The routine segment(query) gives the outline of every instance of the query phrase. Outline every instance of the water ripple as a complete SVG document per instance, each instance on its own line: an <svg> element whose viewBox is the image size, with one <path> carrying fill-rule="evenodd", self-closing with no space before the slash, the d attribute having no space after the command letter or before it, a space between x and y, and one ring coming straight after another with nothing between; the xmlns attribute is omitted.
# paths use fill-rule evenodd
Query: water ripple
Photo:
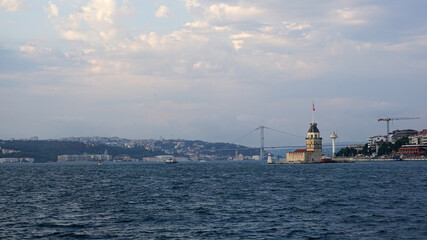
<svg viewBox="0 0 427 240"><path fill-rule="evenodd" d="M304 165L283 165L271 166L256 162L240 163L217 162L201 164L195 163L169 165L157 164L106 164L101 167L90 164L62 164L0 165L0 239L7 239L228 239L425 239L427 235L426 225L427 208L424 203L427 196L427 162L404 162Z"/></svg>

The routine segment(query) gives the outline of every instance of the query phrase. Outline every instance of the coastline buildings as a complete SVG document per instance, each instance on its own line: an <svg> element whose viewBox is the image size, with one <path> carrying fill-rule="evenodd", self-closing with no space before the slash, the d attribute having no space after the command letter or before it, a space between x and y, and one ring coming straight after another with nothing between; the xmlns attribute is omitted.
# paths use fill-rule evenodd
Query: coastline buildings
<svg viewBox="0 0 427 240"><path fill-rule="evenodd" d="M423 131L419 133L418 131L410 129L406 129L404 130L396 130L386 136L373 136L369 138L368 139L368 146L370 147L374 147L375 145L379 145L384 142L388 142L395 143L395 142L403 137L408 137L410 140L411 145L411 139L415 136L419 136L414 138L422 139L422 133ZM427 143L427 138L426 141Z"/></svg>
<svg viewBox="0 0 427 240"><path fill-rule="evenodd" d="M398 153L403 156L418 156L425 155L427 151L427 129L424 129L423 131L417 132L411 136L407 137L409 138L409 144L411 145L403 145L403 146L399 148Z"/></svg>

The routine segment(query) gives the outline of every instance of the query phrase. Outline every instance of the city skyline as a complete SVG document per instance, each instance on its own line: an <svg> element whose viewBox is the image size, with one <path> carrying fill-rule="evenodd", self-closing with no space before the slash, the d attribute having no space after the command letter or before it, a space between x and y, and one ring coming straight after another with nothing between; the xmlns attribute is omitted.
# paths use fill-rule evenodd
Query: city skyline
<svg viewBox="0 0 427 240"><path fill-rule="evenodd" d="M381 117L420 117L414 120L395 121L390 124L391 130L411 128L420 131L426 128L427 51L426 2L422 1L297 1L219 1L215 0L139 1L123 0L57 1L0 0L0 110L0 138L23 138L38 136L42 139L87 136L115 136L133 139L197 139L215 142L230 142L261 125L302 136L306 134L310 124L313 99L316 109L316 121L324 141L329 141L329 136L334 130L339 137L338 141L366 141L369 136L386 135L386 123L376 121ZM271 134L265 140L267 145L275 146L301 144L301 138ZM259 145L259 135L255 134L240 144L254 146Z"/></svg>

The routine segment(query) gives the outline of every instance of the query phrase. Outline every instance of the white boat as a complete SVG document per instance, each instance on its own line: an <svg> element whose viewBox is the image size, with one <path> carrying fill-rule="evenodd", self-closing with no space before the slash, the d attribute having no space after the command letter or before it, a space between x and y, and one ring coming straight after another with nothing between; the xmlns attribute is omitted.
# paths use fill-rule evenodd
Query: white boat
<svg viewBox="0 0 427 240"><path fill-rule="evenodd" d="M175 159L172 158L165 160L165 163L177 163L179 162Z"/></svg>

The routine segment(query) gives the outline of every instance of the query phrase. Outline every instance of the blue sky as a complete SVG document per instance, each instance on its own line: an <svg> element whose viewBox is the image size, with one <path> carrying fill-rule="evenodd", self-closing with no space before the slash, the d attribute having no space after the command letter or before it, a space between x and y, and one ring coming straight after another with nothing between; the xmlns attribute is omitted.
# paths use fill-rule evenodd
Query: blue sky
<svg viewBox="0 0 427 240"><path fill-rule="evenodd" d="M332 131L337 132L340 141L365 141L368 137L385 133L385 122L377 122L378 117L420 117L420 120L394 121L391 129L427 129L427 75L427 2L422 0L406 1L340 1L336 0L310 1L267 0L263 1L171 0L140 1L124 0L55 1L23 0L0 0L0 134L0 138L24 138L32 136L43 138L57 138L71 136L114 136L143 139L148 138L179 138L230 142L261 125L298 135L304 136L311 120L311 106L314 99L316 106L316 119L325 143ZM266 145L288 145L305 143L299 138L267 132ZM254 134L238 143L250 145L258 145L258 135Z"/></svg>

